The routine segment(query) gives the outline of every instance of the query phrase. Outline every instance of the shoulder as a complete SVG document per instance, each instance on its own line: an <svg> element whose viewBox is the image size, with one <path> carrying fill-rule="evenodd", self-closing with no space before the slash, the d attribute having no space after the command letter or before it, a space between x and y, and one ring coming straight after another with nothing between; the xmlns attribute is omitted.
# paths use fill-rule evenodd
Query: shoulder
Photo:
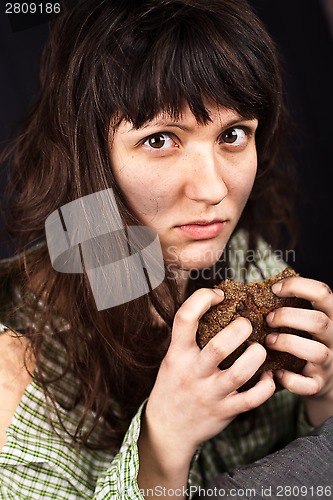
<svg viewBox="0 0 333 500"><path fill-rule="evenodd" d="M0 383L3 381L2 377L14 376L21 372L21 368L24 368L23 372L28 370L25 367L25 358L27 357L28 368L31 369L33 365L31 356L25 354L29 351L29 342L27 338L5 327L0 322L0 375L1 373Z"/></svg>
<svg viewBox="0 0 333 500"><path fill-rule="evenodd" d="M6 429L10 424L26 388L31 381L31 373L34 367L34 363L31 355L29 355L29 345L27 340L21 336L10 330L5 330L0 335L0 451L6 440Z"/></svg>

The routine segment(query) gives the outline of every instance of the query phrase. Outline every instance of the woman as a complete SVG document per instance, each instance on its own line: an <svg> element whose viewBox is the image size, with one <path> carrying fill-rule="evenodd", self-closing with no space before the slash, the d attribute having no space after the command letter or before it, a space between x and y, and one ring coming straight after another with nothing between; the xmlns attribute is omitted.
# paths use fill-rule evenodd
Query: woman
<svg viewBox="0 0 333 500"><path fill-rule="evenodd" d="M240 394L236 390L254 374L265 358L265 348L253 343L231 368L222 372L217 368L220 362L252 333L250 323L238 318L201 351L194 340L199 316L223 299L210 285L232 271L234 279L252 280L278 272L285 266L259 237L274 245L277 221L291 229L289 195L286 191L286 160L282 153L282 137L286 126L278 61L272 42L246 3L233 0L161 0L114 2L83 2L64 12L55 22L42 60L40 97L9 157L13 163L8 222L23 248L24 273L17 271L17 263L11 263L5 298L14 305L1 321L13 330L23 332L22 339L2 334L3 371L12 375L3 380L3 394L8 402L1 418L3 448L1 458L1 488L8 497L85 498L136 498L161 496L155 487L167 488L167 496L180 496L187 484L203 484L220 472L260 458L332 416L332 376L333 298L325 285L302 278L288 279L282 282L281 296L297 295L313 302L314 310L292 312L281 309L267 319L273 327L292 326L312 332L313 341L281 334L267 339L272 348L297 354L308 361L302 376L284 372L278 380L287 390L276 393L272 374L266 372L255 387ZM53 271L48 250L43 242L45 221L53 212L73 201L111 188L125 226L145 225L158 233L167 274L162 285L138 299L98 312L86 274L64 274ZM255 248L260 254L255 266L238 257ZM28 371L21 366L24 352ZM220 256L226 248L228 259Z"/></svg>

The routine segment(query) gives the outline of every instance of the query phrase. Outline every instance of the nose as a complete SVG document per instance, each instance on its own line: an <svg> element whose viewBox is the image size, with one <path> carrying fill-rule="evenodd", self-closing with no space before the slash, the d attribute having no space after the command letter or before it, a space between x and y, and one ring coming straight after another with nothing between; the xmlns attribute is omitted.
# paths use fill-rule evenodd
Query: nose
<svg viewBox="0 0 333 500"><path fill-rule="evenodd" d="M185 185L185 195L192 200L204 202L210 205L217 205L228 195L228 189L222 177L222 171L221 158L218 158L214 151L208 151L195 155L188 159L190 167L187 171L187 177Z"/></svg>

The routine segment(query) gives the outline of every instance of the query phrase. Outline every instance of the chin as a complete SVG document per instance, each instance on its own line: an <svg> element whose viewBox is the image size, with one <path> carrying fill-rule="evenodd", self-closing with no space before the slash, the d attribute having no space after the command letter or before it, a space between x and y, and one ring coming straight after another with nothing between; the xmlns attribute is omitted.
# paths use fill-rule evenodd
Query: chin
<svg viewBox="0 0 333 500"><path fill-rule="evenodd" d="M184 270L199 269L197 270L211 268L220 258L222 254L224 248L219 247L214 249L210 247L204 251L201 250L181 252L177 255L177 258L168 256L166 260L171 269L172 267Z"/></svg>
<svg viewBox="0 0 333 500"><path fill-rule="evenodd" d="M228 240L228 235L224 235L224 238L216 238L207 240L195 241L182 245L170 245L162 247L165 261L169 269L181 269L185 270L198 269L207 269L211 267L220 259Z"/></svg>
<svg viewBox="0 0 333 500"><path fill-rule="evenodd" d="M197 262L199 261L187 262L189 261L183 263L181 261L178 268L189 271L195 269L199 270L208 269L212 267L217 261L219 259L217 259L213 261L205 261Z"/></svg>

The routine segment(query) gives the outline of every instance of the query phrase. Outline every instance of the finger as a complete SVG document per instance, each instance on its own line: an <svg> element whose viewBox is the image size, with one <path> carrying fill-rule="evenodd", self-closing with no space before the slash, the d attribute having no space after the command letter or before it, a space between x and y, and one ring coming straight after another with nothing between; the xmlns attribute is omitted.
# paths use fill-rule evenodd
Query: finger
<svg viewBox="0 0 333 500"><path fill-rule="evenodd" d="M317 310L310 310L287 307L281 307L270 313L266 318L267 323L271 328L288 327L298 330L304 330L316 336L319 340L333 344L333 321L331 321L325 313Z"/></svg>
<svg viewBox="0 0 333 500"><path fill-rule="evenodd" d="M254 343L249 346L239 358L235 360L232 366L222 372L221 382L225 391L228 393L238 389L254 375L265 360L267 355L266 349L261 345L257 343Z"/></svg>
<svg viewBox="0 0 333 500"><path fill-rule="evenodd" d="M278 297L296 297L303 298L311 302L314 308L325 313L329 318L333 320L333 295L331 289L324 283L319 281L301 277L290 277L279 281L272 286L272 290Z"/></svg>
<svg viewBox="0 0 333 500"><path fill-rule="evenodd" d="M199 356L199 360L198 371L201 376L208 376L216 370L217 366L249 337L252 331L252 325L248 319L239 317L233 321L211 339L202 350Z"/></svg>
<svg viewBox="0 0 333 500"><path fill-rule="evenodd" d="M290 334L278 333L271 333L266 338L266 344L270 349L289 353L300 358L315 364L326 365L330 357L330 352L329 348L320 342Z"/></svg>
<svg viewBox="0 0 333 500"><path fill-rule="evenodd" d="M261 376L259 381L253 387L246 391L239 393L236 392L229 397L228 404L232 405L232 410L237 414L245 412L258 407L270 398L274 394L276 386L274 382L272 372L264 372Z"/></svg>
<svg viewBox="0 0 333 500"><path fill-rule="evenodd" d="M218 289L203 289L197 290L184 302L177 312L174 318L172 334L172 341L173 345L185 350L194 344L199 319L211 306L216 305L221 302L224 296L223 291Z"/></svg>
<svg viewBox="0 0 333 500"><path fill-rule="evenodd" d="M312 396L316 394L322 390L324 384L323 380L320 376L316 375L311 377L307 377L301 374L296 374L292 372L285 370L280 370L275 373L275 375L278 381L281 385L291 392L297 394L301 396Z"/></svg>

